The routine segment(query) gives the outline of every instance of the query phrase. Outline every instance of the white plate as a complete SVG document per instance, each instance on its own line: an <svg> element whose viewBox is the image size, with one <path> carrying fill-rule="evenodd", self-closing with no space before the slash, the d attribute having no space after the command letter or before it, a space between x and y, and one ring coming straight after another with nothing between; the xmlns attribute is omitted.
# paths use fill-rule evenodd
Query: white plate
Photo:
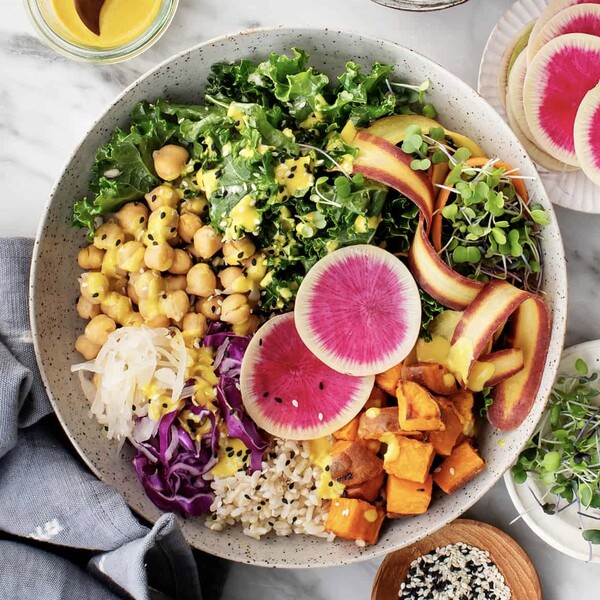
<svg viewBox="0 0 600 600"><path fill-rule="evenodd" d="M517 0L506 12L494 28L485 47L480 66L478 82L478 91L498 112L506 122L507 118L498 86L498 75L503 54L508 46L526 25L537 18L548 4L550 0ZM538 166L541 178L553 203L574 210L591 213L600 213L600 188L584 175L582 171L566 172L550 172Z"/></svg>
<svg viewBox="0 0 600 600"><path fill-rule="evenodd" d="M580 560L588 561L590 557L590 548L587 542L582 537L581 525L577 506L574 505L554 515L545 514L533 496L528 486L524 484L515 484L510 470L503 476L509 494L514 505L523 520L537 536L556 549L565 554ZM591 371L600 371L600 340L595 340L572 346L564 351L559 366L559 374L575 374L575 361L580 358L585 361ZM528 478L529 484L539 499L544 493L546 488ZM600 545L592 545L592 553L591 562L600 563ZM591 519L583 519L586 528L598 528L598 522Z"/></svg>

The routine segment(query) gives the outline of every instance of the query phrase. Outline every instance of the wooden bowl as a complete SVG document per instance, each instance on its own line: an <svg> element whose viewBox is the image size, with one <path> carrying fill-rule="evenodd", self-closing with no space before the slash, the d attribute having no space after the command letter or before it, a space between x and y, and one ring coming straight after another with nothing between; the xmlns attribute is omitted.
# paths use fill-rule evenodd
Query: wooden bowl
<svg viewBox="0 0 600 600"><path fill-rule="evenodd" d="M376 574L372 591L371 600L398 600L399 589L407 574L413 560L438 548L451 544L462 542L489 552L491 560L495 563L511 590L513 600L542 600L541 589L537 573L527 554L510 536L489 524L467 519L458 519L438 531L406 548L388 554L380 566Z"/></svg>

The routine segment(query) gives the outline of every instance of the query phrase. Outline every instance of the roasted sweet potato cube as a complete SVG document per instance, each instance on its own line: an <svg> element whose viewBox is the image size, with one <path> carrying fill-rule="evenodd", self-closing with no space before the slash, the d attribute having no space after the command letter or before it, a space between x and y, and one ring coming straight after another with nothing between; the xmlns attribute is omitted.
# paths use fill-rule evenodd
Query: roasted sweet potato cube
<svg viewBox="0 0 600 600"><path fill-rule="evenodd" d="M461 421L463 434L467 437L473 437L475 433L475 421L473 412L474 400L473 393L465 390L463 390L449 396L449 399L452 403Z"/></svg>
<svg viewBox="0 0 600 600"><path fill-rule="evenodd" d="M375 385L373 388L369 397L363 408L365 410L374 407L380 408L384 407L388 404L389 398L389 394L379 387Z"/></svg>
<svg viewBox="0 0 600 600"><path fill-rule="evenodd" d="M347 497L360 499L369 502L374 502L380 494L384 482L385 474L383 471L381 473L357 486L346 486L345 493Z"/></svg>
<svg viewBox="0 0 600 600"><path fill-rule="evenodd" d="M403 479L423 483L428 476L435 454L434 448L432 444L422 442L399 435L387 434L382 440L388 444L387 450L384 456L383 467L387 473Z"/></svg>
<svg viewBox="0 0 600 600"><path fill-rule="evenodd" d="M343 440L354 441L358 439L358 432L360 415L358 415L355 417L345 425L333 433L333 437L337 440Z"/></svg>
<svg viewBox="0 0 600 600"><path fill-rule="evenodd" d="M446 458L440 466L434 470L433 477L435 483L445 492L450 494L473 478L485 468L485 463L470 443L469 441L464 441L455 448L450 456Z"/></svg>
<svg viewBox="0 0 600 600"><path fill-rule="evenodd" d="M423 433L416 431L401 431L398 416L398 407L394 407L378 408L374 407L370 408L361 414L359 423L358 434L359 439L370 440L379 440L384 433L396 433L412 437L419 437Z"/></svg>
<svg viewBox="0 0 600 600"><path fill-rule="evenodd" d="M426 512L431 501L433 477L430 474L423 483L414 482L389 475L387 479L386 490L386 508L389 517L397 517L422 514Z"/></svg>
<svg viewBox="0 0 600 600"><path fill-rule="evenodd" d="M368 544L374 544L378 541L379 531L385 517L385 512L381 509L359 499L340 498L331 502L325 525L325 529L342 538L353 540L362 540Z"/></svg>
<svg viewBox="0 0 600 600"><path fill-rule="evenodd" d="M428 436L428 441L433 444L436 453L445 456L449 456L461 437L463 429L463 425L452 402L444 398L440 397L436 399L440 408L445 426L444 431L431 431Z"/></svg>
<svg viewBox="0 0 600 600"><path fill-rule="evenodd" d="M390 394L394 395L396 392L396 388L402 376L403 364L401 363L375 376L375 384Z"/></svg>
<svg viewBox="0 0 600 600"><path fill-rule="evenodd" d="M356 486L378 475L383 470L383 464L381 459L370 449L365 445L358 442L344 441L338 441L332 447L330 451L332 457L331 468L331 478L345 485Z"/></svg>
<svg viewBox="0 0 600 600"><path fill-rule="evenodd" d="M404 431L432 431L443 430L445 426L441 418L441 411L436 401L428 391L417 383L408 381L400 381L397 387L396 395L398 402L400 428Z"/></svg>
<svg viewBox="0 0 600 600"><path fill-rule="evenodd" d="M369 440L363 439L358 438L355 442L363 445L371 451L377 455L381 447L381 442L377 440L373 439Z"/></svg>
<svg viewBox="0 0 600 600"><path fill-rule="evenodd" d="M404 367L403 372L403 379L415 382L436 394L443 395L449 395L457 391L456 378L443 365L434 363L419 362Z"/></svg>

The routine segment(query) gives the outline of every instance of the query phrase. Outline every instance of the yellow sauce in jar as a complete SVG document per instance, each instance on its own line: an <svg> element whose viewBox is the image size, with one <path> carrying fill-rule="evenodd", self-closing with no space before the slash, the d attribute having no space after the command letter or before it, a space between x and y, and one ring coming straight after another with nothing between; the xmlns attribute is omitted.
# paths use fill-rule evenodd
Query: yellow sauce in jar
<svg viewBox="0 0 600 600"><path fill-rule="evenodd" d="M106 0L100 14L100 35L97 35L88 29L81 19L77 12L74 0L52 0L53 9L60 24L64 29L64 35L68 40L78 45L86 45L101 48L110 48L124 45L136 39L152 25L160 9L163 0Z"/></svg>

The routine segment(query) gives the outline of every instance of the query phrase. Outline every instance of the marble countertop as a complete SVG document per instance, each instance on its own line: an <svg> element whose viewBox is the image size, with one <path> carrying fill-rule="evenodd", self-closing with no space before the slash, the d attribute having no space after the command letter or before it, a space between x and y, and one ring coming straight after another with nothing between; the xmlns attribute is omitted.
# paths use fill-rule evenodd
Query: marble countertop
<svg viewBox="0 0 600 600"><path fill-rule="evenodd" d="M36 38L20 2L0 2L0 107L0 164L4 193L0 223L0 236L12 235L33 236L53 184L69 155L89 127L118 93L144 72L178 51L222 34L259 26L306 25L353 30L397 41L432 58L475 87L479 61L489 33L512 0L473 0L447 11L421 14L395 11L366 0L304 0L298 3L285 0L182 0L174 22L161 40L145 54L124 64L109 66L78 64L59 57ZM367 599L380 559L344 567L303 571L265 569L235 564L201 555L198 562L206 575L206 599L234 600L250 598L273 599ZM516 514L501 480L467 515L497 525L515 538L529 554L540 574L545 600L576 600L597 598L600 568L563 556L535 537L523 522L510 523ZM567 345L600 337L600 304L597 299L600 256L599 217L557 209L569 263L569 313Z"/></svg>

